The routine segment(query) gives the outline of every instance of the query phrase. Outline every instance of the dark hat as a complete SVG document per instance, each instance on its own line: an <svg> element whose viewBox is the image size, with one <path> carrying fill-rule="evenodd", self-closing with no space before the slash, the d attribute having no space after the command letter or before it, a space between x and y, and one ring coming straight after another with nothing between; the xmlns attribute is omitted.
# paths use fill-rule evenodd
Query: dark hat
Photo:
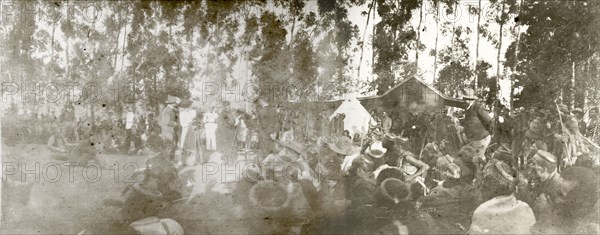
<svg viewBox="0 0 600 235"><path fill-rule="evenodd" d="M251 188L249 193L249 197L252 204L264 210L269 211L276 211L281 209L288 199L288 195L286 189L278 183L271 181L260 181Z"/></svg>
<svg viewBox="0 0 600 235"><path fill-rule="evenodd" d="M407 201L409 200L411 195L410 186L404 182L396 178L389 178L384 180L381 184L379 188L384 198L393 202L396 204L400 202Z"/></svg>
<svg viewBox="0 0 600 235"><path fill-rule="evenodd" d="M400 180L404 179L404 175L402 171L398 168L394 167L390 167L383 169L378 172L376 171L374 172L376 179L377 182L380 183L390 178L395 178Z"/></svg>

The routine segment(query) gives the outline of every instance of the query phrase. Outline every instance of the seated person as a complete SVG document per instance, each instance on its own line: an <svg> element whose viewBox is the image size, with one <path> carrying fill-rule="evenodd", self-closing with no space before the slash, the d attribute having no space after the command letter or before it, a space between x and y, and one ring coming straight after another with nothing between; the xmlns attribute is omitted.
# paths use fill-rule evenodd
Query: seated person
<svg viewBox="0 0 600 235"><path fill-rule="evenodd" d="M405 175L405 181L409 182L414 181L419 181L423 182L425 173L429 170L429 166L423 162L417 159L414 154L406 150L397 144L390 148L385 146L390 146L391 144L387 143L383 146L389 150L385 153L387 165L394 167L399 167Z"/></svg>
<svg viewBox="0 0 600 235"><path fill-rule="evenodd" d="M67 153L59 153L53 156L56 159L64 161L68 164L72 164L76 166L87 166L90 162L95 161L103 169L107 169L106 163L98 158L98 148L101 148L97 142L94 142L94 138L88 138L88 140L83 140L74 146L69 146L66 149Z"/></svg>
<svg viewBox="0 0 600 235"><path fill-rule="evenodd" d="M531 229L536 222L536 219L532 210L526 203L516 199L514 194L516 190L516 185L518 181L516 170L505 163L496 159L492 159L483 169L483 175L481 187L482 195L482 199L486 201L477 208L474 212L469 234L529 234Z"/></svg>

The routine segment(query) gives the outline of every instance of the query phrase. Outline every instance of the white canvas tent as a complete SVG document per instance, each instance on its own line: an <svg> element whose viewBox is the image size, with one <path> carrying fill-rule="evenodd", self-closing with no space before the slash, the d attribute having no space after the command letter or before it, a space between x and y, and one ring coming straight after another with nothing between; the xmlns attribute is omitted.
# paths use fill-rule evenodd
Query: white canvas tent
<svg viewBox="0 0 600 235"><path fill-rule="evenodd" d="M357 133L363 136L368 132L369 127L369 123L374 121L373 117L370 114L361 104L356 98L351 98L343 101L343 102L334 112L329 118L330 122L337 114L345 114L344 125L344 130L348 130L352 136Z"/></svg>

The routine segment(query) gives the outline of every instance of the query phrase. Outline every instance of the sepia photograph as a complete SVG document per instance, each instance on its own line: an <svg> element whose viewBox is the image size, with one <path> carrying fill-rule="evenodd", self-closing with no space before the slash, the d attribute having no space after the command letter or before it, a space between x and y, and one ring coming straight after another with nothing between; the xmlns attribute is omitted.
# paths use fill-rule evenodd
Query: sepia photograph
<svg viewBox="0 0 600 235"><path fill-rule="evenodd" d="M317 234L361 235L366 234L600 234L600 0L60 0L0 0L0 213L0 234L139 234L143 235L224 234L312 235Z"/></svg>

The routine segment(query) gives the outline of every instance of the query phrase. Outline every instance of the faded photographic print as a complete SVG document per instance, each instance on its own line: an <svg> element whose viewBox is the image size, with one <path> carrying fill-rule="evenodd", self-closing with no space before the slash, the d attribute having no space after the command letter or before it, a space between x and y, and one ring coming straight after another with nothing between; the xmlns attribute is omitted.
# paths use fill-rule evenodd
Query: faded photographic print
<svg viewBox="0 0 600 235"><path fill-rule="evenodd" d="M165 234L303 234L600 234L600 0L73 0L0 0L0 83L1 87L0 234Z"/></svg>

